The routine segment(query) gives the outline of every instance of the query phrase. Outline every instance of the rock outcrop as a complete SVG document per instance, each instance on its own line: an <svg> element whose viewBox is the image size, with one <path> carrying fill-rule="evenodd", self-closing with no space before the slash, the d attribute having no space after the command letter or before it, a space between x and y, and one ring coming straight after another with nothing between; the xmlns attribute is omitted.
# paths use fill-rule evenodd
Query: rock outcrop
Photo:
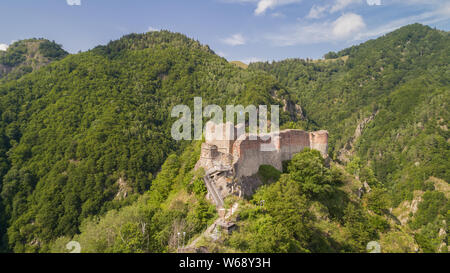
<svg viewBox="0 0 450 273"><path fill-rule="evenodd" d="M351 157L353 156L354 152L354 148L355 144L362 134L365 129L368 125L369 123L373 121L378 113L378 111L369 116L369 117L365 118L357 124L354 134L347 142L345 146L341 149L340 149L338 153L338 157L339 161L348 163Z"/></svg>

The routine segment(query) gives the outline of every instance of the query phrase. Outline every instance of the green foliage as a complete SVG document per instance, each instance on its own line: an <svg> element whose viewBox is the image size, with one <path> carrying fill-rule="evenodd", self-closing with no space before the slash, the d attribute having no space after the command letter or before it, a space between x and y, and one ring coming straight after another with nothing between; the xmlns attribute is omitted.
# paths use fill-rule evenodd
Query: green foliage
<svg viewBox="0 0 450 273"><path fill-rule="evenodd" d="M25 54L27 53L27 48L25 44L23 43L15 43L10 46L6 52L1 54L0 57L0 63L3 65L10 66L14 66L26 60Z"/></svg>
<svg viewBox="0 0 450 273"><path fill-rule="evenodd" d="M326 59L335 59L339 57L339 55L335 52L330 52L324 55L325 60Z"/></svg>
<svg viewBox="0 0 450 273"><path fill-rule="evenodd" d="M439 227L435 224L431 223L427 223L418 233L415 234L415 239L424 253L436 253L439 249L440 246L442 242L441 238L439 238ZM447 251L444 247L443 251L447 252Z"/></svg>
<svg viewBox="0 0 450 273"><path fill-rule="evenodd" d="M215 207L208 203L204 197L205 196L200 196L202 197L198 197L199 199L198 203L194 206L193 210L191 210L187 216L188 221L192 223L196 227L195 231L199 231L210 223L210 220L214 218L215 214Z"/></svg>
<svg viewBox="0 0 450 273"><path fill-rule="evenodd" d="M349 203L345 211L345 215L343 219L345 227L349 230L350 236L348 244L355 246L358 251L365 251L367 243L378 238L377 230L377 226L373 226L369 219L367 215L361 207L354 205L356 204Z"/></svg>
<svg viewBox="0 0 450 273"><path fill-rule="evenodd" d="M168 157L152 184L150 190L142 195L136 202L118 209L111 210L101 217L91 217L84 220L80 228L81 233L70 239L63 237L55 241L50 247L52 251L59 252L63 240L69 241L74 240L80 242L83 252L104 252L125 253L162 252L175 251L177 246L176 237L178 232L186 232L186 241L204 229L216 216L214 207L207 202L204 196L196 195L188 195L184 179L187 174L193 174L192 166L188 163L193 159L197 158L200 146L194 145L188 147L180 156L172 155Z"/></svg>
<svg viewBox="0 0 450 273"><path fill-rule="evenodd" d="M176 234L184 230L190 240L216 218L214 207L204 199L205 188L200 174L192 171L200 152L199 143L176 143L170 136L171 125L175 119L170 117L170 109L177 104L192 106L194 96L201 96L204 104L244 104L284 105L291 100L300 104L309 119L297 121L290 113L281 113L281 128L327 129L330 133L330 156L338 161L345 149L354 155L345 170L371 186L372 192L363 197L364 205L342 189L343 178L340 170L327 167L319 152L307 149L283 164L283 175L268 166L261 166L260 174L267 185L260 188L249 205L241 210L240 230L226 239L226 245L242 251L263 252L364 252L367 242L388 231L385 240L399 244L398 249L411 249L411 238L405 235L397 242L385 215L387 209L413 197L413 190L427 191L410 225L415 231L415 239L424 252L438 252L441 242L440 229L448 231L449 201L427 180L431 176L450 181L449 107L450 61L449 34L416 24L402 28L375 40L334 53L327 53L324 58L336 60L314 62L292 59L279 62L251 64L248 70L239 69L214 54L209 48L183 35L166 31L130 35L83 53L68 56L56 43L40 39L19 41L0 54L0 221L0 251L32 252L45 251L65 252L65 241L73 239L82 243L82 252L171 252L179 244ZM129 197L122 200L116 196L124 190ZM366 124L368 116L374 119ZM264 207L258 206L265 199Z"/></svg>
<svg viewBox="0 0 450 273"><path fill-rule="evenodd" d="M377 215L370 215L369 217L368 215L368 220L369 226L375 230L379 233L384 233L388 231L390 227L389 222L384 217Z"/></svg>
<svg viewBox="0 0 450 273"><path fill-rule="evenodd" d="M408 234L404 232L398 231L392 231L383 236L380 241L381 249L382 253L413 253L417 251L416 245L413 237Z"/></svg>
<svg viewBox="0 0 450 273"><path fill-rule="evenodd" d="M53 41L51 42L47 40L45 40L39 44L39 49L41 53L44 57L51 58L61 59L67 55L67 52L63 50L61 45L58 44Z"/></svg>
<svg viewBox="0 0 450 273"><path fill-rule="evenodd" d="M60 60L69 54L60 47L62 46L44 39L29 39L15 42L9 46L6 51L0 51L0 84L2 79L3 78L8 80L17 79L24 75L29 73L56 60Z"/></svg>
<svg viewBox="0 0 450 273"><path fill-rule="evenodd" d="M281 175L281 172L272 166L270 165L261 165L259 168L258 173L260 177L262 180L263 184L268 184L272 182L278 181Z"/></svg>
<svg viewBox="0 0 450 273"><path fill-rule="evenodd" d="M145 232L142 231L138 223L127 223L121 227L115 239L114 252L137 253L141 252L145 249L145 245L146 241L144 236Z"/></svg>
<svg viewBox="0 0 450 273"><path fill-rule="evenodd" d="M418 229L420 227L425 226L429 223L433 223L439 219L443 220L443 215L446 215L447 211L450 209L450 205L446 197L445 197L444 193L435 191L426 191L422 197L422 202L420 202L418 206L418 210L411 225L414 229Z"/></svg>
<svg viewBox="0 0 450 273"><path fill-rule="evenodd" d="M287 174L282 174L278 181L269 185L262 186L254 195L250 205L241 209L239 213L241 219L239 223L239 231L234 232L225 242L227 246L241 251L260 252L364 252L366 244L371 240L377 238L379 232L385 232L390 228L386 219L380 216L370 216L361 205L350 202L347 194L339 189L343 179L342 174L336 169L331 170L325 166L324 160L317 151L307 149L294 156L289 166ZM330 220L322 221L317 218L325 218ZM325 231L328 236L323 236Z"/></svg>
<svg viewBox="0 0 450 273"><path fill-rule="evenodd" d="M391 202L390 197L386 190L382 188L373 188L370 193L369 193L364 197L367 201L367 205L368 209L377 214L381 215L387 212L389 208L393 207Z"/></svg>
<svg viewBox="0 0 450 273"><path fill-rule="evenodd" d="M354 150L365 164L369 161L377 179L393 187L405 179L408 184L415 179L433 176L449 181L449 158L450 144L446 141L450 136L444 125L449 126L448 88L450 79L449 69L450 57L450 38L448 32L438 31L415 23L397 30L382 37L336 53L338 57L349 56L348 61L324 62L308 62L304 60L292 59L270 63L251 63L249 70L263 70L272 74L293 93L294 100L298 99L315 128L327 129L330 133L330 154L337 160L342 148L349 148L349 141L355 141ZM357 125L370 115L375 115L375 119L364 128L361 138L353 139ZM413 178L409 175L412 169L418 169ZM415 166L416 161L421 165Z"/></svg>
<svg viewBox="0 0 450 273"><path fill-rule="evenodd" d="M308 239L311 235L310 229L312 216L308 210L308 202L305 196L301 194L299 184L287 178L287 176L283 176L278 182L268 186L264 186L254 195L253 200L258 203L260 200L264 200L264 209L254 214L248 211L243 213L248 215L246 225L242 227L239 233L234 233L229 240L228 244L234 248L252 252L309 252L306 248Z"/></svg>
<svg viewBox="0 0 450 273"><path fill-rule="evenodd" d="M351 160L346 166L346 171L351 174L355 176L359 176L361 169L363 166L363 164L361 160L358 156L356 156L351 159Z"/></svg>
<svg viewBox="0 0 450 273"><path fill-rule="evenodd" d="M196 178L193 182L193 192L198 195L202 196L206 195L207 191L207 190L204 180L200 178Z"/></svg>
<svg viewBox="0 0 450 273"><path fill-rule="evenodd" d="M329 169L324 166L324 160L319 151L307 148L295 155L290 162L288 169L290 176L290 178L300 184L302 190L308 197L315 198L326 198L333 190L333 178Z"/></svg>
<svg viewBox="0 0 450 273"><path fill-rule="evenodd" d="M389 207L389 198L394 208L403 201L412 199L416 190L429 191L434 189L432 183L426 182L432 175L448 183L450 179L450 130L449 96L450 76L450 33L418 24L413 24L399 29L384 36L338 52L331 52L325 55L325 59L336 59L314 62L298 59L290 59L277 62L253 63L249 65L249 70L261 70L271 73L292 93L293 100L300 102L310 121L310 129L326 129L330 132L329 153L334 160L345 160L346 155L350 154L352 158L346 167L347 171L374 188L386 189L387 193L376 192L369 196L369 209L379 213ZM447 209L423 209L414 222L419 227L431 222L437 217L446 218ZM375 193L380 195L381 200L377 200ZM436 196L437 200L443 202L441 198Z"/></svg>
<svg viewBox="0 0 450 273"><path fill-rule="evenodd" d="M126 189L128 195L141 194L148 190L151 186L158 189L151 193L151 202L160 202L168 197L171 182L175 174L170 171L182 163L189 166L182 170L185 180L190 180L188 172L198 158L191 159L187 162L175 156L168 158L169 154L182 151L188 144L174 141L171 136L171 126L176 119L170 117L171 107L184 103L192 108L194 96L202 96L204 105L215 104L222 106L229 104L279 104L289 96L279 85L273 77L259 71L248 71L237 68L215 54L207 47L180 34L163 31L144 34L133 34L87 52L68 56L23 77L19 80L8 81L0 85L0 129L5 143L0 149L0 166L5 174L1 193L8 229L8 246L18 251L35 251L61 235L72 236L77 233L83 220L121 206L116 197L120 187ZM38 40L41 55L59 58L65 55L55 43ZM167 168L162 168L159 178L151 181L167 158ZM29 247L31 241L38 241L37 247ZM272 96L275 90L278 97Z"/></svg>

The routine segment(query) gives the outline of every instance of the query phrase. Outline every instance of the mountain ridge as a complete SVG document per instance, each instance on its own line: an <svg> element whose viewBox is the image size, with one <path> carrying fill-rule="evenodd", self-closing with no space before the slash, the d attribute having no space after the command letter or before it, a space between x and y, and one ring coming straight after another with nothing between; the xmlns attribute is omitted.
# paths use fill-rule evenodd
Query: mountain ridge
<svg viewBox="0 0 450 273"><path fill-rule="evenodd" d="M430 176L448 183L450 137L448 132L449 34L415 24L357 46L326 56L337 61L312 62L296 59L270 63L251 63L248 69L239 69L214 53L210 48L181 34L166 31L127 35L118 40L82 53L69 55L31 72L21 75L19 80L5 80L0 83L0 159L2 218L3 247L10 251L23 252L64 251L66 241L76 239L83 243L86 252L159 252L176 251L176 233L185 228L190 239L218 217L213 207L204 199L205 189L201 173L192 170L199 156L200 143L175 143L170 137L169 109L178 104L192 105L194 96L201 96L206 104L279 105L286 109L299 109L300 113L289 110L281 114L282 129L326 129L330 131L331 157L338 162L340 149L350 148L349 162L344 167L333 161L331 168L313 151L306 150L289 163L282 174L264 166L259 175L271 182L264 186L249 200L244 200L239 214L241 230L217 243L203 242L212 251L252 251L283 252L364 251L366 240L378 239L389 245L390 251L444 251L447 240L440 230L448 231L448 199ZM424 194L416 210L402 227L394 221L389 210L399 208L402 202L415 200L414 192L419 190ZM258 207L260 200L267 200L267 209ZM370 121L362 127L357 125L372 115ZM109 226L110 234L101 233ZM289 214L296 208L299 214ZM115 198L119 194L127 198Z"/></svg>
<svg viewBox="0 0 450 273"><path fill-rule="evenodd" d="M283 109L283 101L290 102L289 94L276 81L273 77L263 72L251 72L239 69L213 53L209 48L181 34L163 31L128 35L118 40L82 53L69 55L42 68L0 85L0 131L3 142L0 158L3 163L1 173L3 178L0 196L4 207L3 215L9 227L3 241L16 252L44 250L47 243L59 236L76 234L83 220L116 207L134 199L114 200L118 192L128 189L127 196L136 195L148 190L161 166L171 153L179 152L188 144L176 143L171 137L171 124L176 120L170 117L170 109L179 104L192 106L194 97L201 96L205 104L216 104L223 107L228 104L243 104L280 105ZM281 122L289 120L294 112L281 112Z"/></svg>
<svg viewBox="0 0 450 273"><path fill-rule="evenodd" d="M363 181L373 176L387 188L395 207L405 200L412 201L416 191L427 192L428 199L432 196L443 201L435 209L435 213L427 212L428 222L422 221L418 224L410 224L421 247L431 252L439 250L439 243L427 244L426 239L437 243L441 228L448 231L448 214L446 210L448 203L440 191L435 188L428 178L437 177L448 182L450 179L448 171L450 167L450 138L448 127L450 115L448 110L450 78L449 70L450 58L450 33L418 24L403 27L381 37L335 53L328 53L325 57L329 59L349 56L346 61L311 63L297 58L278 62L250 64L249 69L261 69L275 76L297 99L297 103L302 105L309 119L318 126L330 132L330 153L333 159L351 161L345 164L350 168L353 175L360 177Z"/></svg>

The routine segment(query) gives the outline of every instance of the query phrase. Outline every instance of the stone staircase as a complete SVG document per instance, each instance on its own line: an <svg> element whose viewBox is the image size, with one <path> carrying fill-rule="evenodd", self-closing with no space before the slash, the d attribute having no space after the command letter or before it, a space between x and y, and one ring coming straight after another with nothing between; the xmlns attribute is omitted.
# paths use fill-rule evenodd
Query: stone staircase
<svg viewBox="0 0 450 273"><path fill-rule="evenodd" d="M213 181L216 176L224 172L228 172L232 170L232 168L227 166L216 166L214 167L209 169L206 173L204 177L204 181L207 188L208 192L212 198L218 208L222 208L224 206L224 202L222 197L214 185Z"/></svg>
<svg viewBox="0 0 450 273"><path fill-rule="evenodd" d="M220 208L224 206L224 202L222 198L218 192L217 191L217 190L211 182L211 178L210 177L205 175L204 177L204 181L207 188L208 192L213 199L217 207Z"/></svg>

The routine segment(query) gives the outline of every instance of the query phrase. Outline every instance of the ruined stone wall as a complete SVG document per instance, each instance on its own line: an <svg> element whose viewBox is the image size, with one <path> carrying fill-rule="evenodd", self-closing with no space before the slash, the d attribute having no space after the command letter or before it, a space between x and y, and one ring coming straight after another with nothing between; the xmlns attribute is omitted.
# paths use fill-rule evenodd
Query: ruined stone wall
<svg viewBox="0 0 450 273"><path fill-rule="evenodd" d="M227 153L220 151L216 145L208 143L202 143L200 157L199 161L195 164L195 169L202 168L207 170L216 166L232 166L234 159L233 154Z"/></svg>
<svg viewBox="0 0 450 273"><path fill-rule="evenodd" d="M228 123L216 124L212 122L208 122L206 125L205 135L205 139L207 143L217 146L218 152L232 154L232 147L236 138L237 130L232 123Z"/></svg>
<svg viewBox="0 0 450 273"><path fill-rule="evenodd" d="M237 129L230 124L207 124L207 129L205 135L206 142L202 144L201 156L195 167L196 169L203 168L207 171L212 170L229 170L224 172L220 171L212 177L209 186L214 188L217 193L223 198L231 194L235 194L239 196L251 196L254 192L261 184L260 180L253 175L257 174L261 165L271 165L282 172L282 162L291 159L297 153L308 147L314 149L319 150L324 157L327 157L328 147L328 131L307 132L300 130L285 130L275 134L265 135L266 138L259 136L247 134L243 134L241 137L237 136Z"/></svg>
<svg viewBox="0 0 450 273"><path fill-rule="evenodd" d="M324 130L320 130L322 131L318 131L309 133L310 135L310 148L320 151L323 156L326 156L328 153L328 132Z"/></svg>
<svg viewBox="0 0 450 273"><path fill-rule="evenodd" d="M289 160L297 153L308 147L314 149L319 150L324 157L327 156L328 148L328 131L307 132L300 130L284 130L279 132L279 134L270 134L268 138L262 139L260 136L245 134L238 138L237 133L237 129L230 123L220 124L208 123L205 137L207 142L202 145L202 151L201 158L195 168L202 167L206 169L221 165L233 167L235 178L249 177L257 173L261 165L270 165L282 171L282 162ZM273 148L268 150L263 148Z"/></svg>
<svg viewBox="0 0 450 273"><path fill-rule="evenodd" d="M247 137L246 139L242 140L238 140L234 143L233 148L233 156L235 160L233 166L235 173L235 177L238 178L251 176L257 173L261 165L271 165L280 170L282 170L282 165L281 154L278 148L277 141L275 139L275 149L271 151L263 151L260 146L263 144L269 145L270 140L264 140L259 137L255 140L251 140Z"/></svg>
<svg viewBox="0 0 450 273"><path fill-rule="evenodd" d="M286 130L281 132L280 133L280 146L281 160L284 161L292 159L293 155L302 151L305 147L310 147L310 133L304 131L298 130Z"/></svg>
<svg viewBox="0 0 450 273"><path fill-rule="evenodd" d="M207 143L202 143L201 150L200 158L196 164L194 169L203 168L206 170L213 167L214 162L217 161L218 158L220 154L220 152L218 152L217 146Z"/></svg>
<svg viewBox="0 0 450 273"><path fill-rule="evenodd" d="M249 134L245 139L235 141L233 145L233 156L235 160L233 166L235 170L235 174L236 178L246 177L251 176L257 173L261 165L270 165L281 171L282 171L282 162L291 159L295 154L300 152L306 148L310 148L319 150L323 156L326 156L328 151L328 135L327 131L322 131L309 133L301 130L285 130L280 132L278 136L272 135L273 139L273 150L266 152L262 145L271 143L271 140L264 140L259 137L255 140L249 139Z"/></svg>

